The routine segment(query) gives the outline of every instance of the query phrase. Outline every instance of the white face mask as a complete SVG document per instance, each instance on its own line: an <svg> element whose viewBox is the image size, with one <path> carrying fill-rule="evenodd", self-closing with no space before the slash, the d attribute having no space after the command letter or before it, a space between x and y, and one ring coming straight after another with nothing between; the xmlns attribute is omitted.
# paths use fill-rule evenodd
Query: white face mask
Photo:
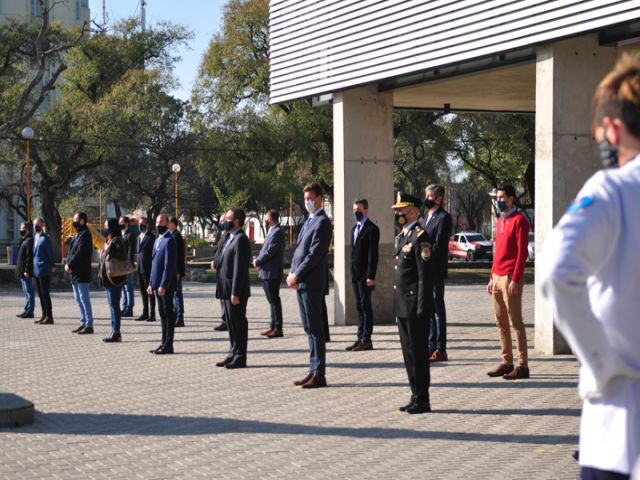
<svg viewBox="0 0 640 480"><path fill-rule="evenodd" d="M313 213L316 209L315 205L315 201L311 200L305 200L305 206L306 210L310 213Z"/></svg>

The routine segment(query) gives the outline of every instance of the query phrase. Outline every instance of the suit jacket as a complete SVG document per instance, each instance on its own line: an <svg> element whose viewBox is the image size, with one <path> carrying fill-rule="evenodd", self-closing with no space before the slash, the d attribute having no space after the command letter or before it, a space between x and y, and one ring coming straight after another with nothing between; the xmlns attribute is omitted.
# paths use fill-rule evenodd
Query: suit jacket
<svg viewBox="0 0 640 480"><path fill-rule="evenodd" d="M354 244L354 236L357 224L351 229L351 276L352 282L360 282L364 281L368 278L374 280L376 275L379 251L379 241L380 235L379 228L371 220L367 219L363 225Z"/></svg>
<svg viewBox="0 0 640 480"><path fill-rule="evenodd" d="M32 234L22 238L20 242L15 273L16 273L16 277L20 279L25 278L23 274L27 273L31 277L33 276L34 252L34 240Z"/></svg>
<svg viewBox="0 0 640 480"><path fill-rule="evenodd" d="M229 231L224 231L219 238L215 254L214 255L214 260L216 267L216 271L219 269L223 248L229 235Z"/></svg>
<svg viewBox="0 0 640 480"><path fill-rule="evenodd" d="M185 243L183 237L177 229L171 233L176 243L177 251L177 275L178 273L182 279L185 275Z"/></svg>
<svg viewBox="0 0 640 480"><path fill-rule="evenodd" d="M91 233L85 225L75 233L72 239L70 249L68 253L66 263L71 269L72 282L89 283L91 279L91 263L93 252L93 245Z"/></svg>
<svg viewBox="0 0 640 480"><path fill-rule="evenodd" d="M148 279L150 278L152 261L153 249L156 237L153 233L146 231L141 239L138 235L137 244L137 272L143 275Z"/></svg>
<svg viewBox="0 0 640 480"><path fill-rule="evenodd" d="M439 207L428 222L428 216L424 221L423 228L432 245L432 252L433 272L437 280L443 280L447 278L448 270L448 246L452 230L452 219L450 214L441 207Z"/></svg>
<svg viewBox="0 0 640 480"><path fill-rule="evenodd" d="M161 287L168 291L174 291L176 286L177 250L175 240L168 230L164 234L156 238L153 249L151 272L149 284L154 291Z"/></svg>
<svg viewBox="0 0 640 480"><path fill-rule="evenodd" d="M332 234L331 223L324 210L319 210L308 222L298 238L290 269L297 276L300 289L313 292L323 292L328 283L327 274L328 253Z"/></svg>
<svg viewBox="0 0 640 480"><path fill-rule="evenodd" d="M256 266L260 267L259 278L264 280L271 279L282 279L283 275L283 261L285 246L285 236L283 230L279 224L274 226L269 230L264 243L255 262Z"/></svg>
<svg viewBox="0 0 640 480"><path fill-rule="evenodd" d="M51 275L53 264L53 252L51 240L47 233L42 232L38 237L34 239L34 276L38 278L49 276Z"/></svg>
<svg viewBox="0 0 640 480"><path fill-rule="evenodd" d="M422 320L427 321L433 311L433 265L430 260L431 252L431 245L424 230L416 223L404 236L402 232L396 237L394 252L395 261L394 278L394 305L396 317Z"/></svg>
<svg viewBox="0 0 640 480"><path fill-rule="evenodd" d="M133 234L127 228L127 232L122 235L124 241L127 246L128 251L128 255L132 265L135 265L135 257L137 249L137 241Z"/></svg>
<svg viewBox="0 0 640 480"><path fill-rule="evenodd" d="M216 298L227 300L233 295L238 297L242 300L246 300L250 295L250 283L249 270L251 259L251 249L249 240L241 229L235 233L226 246L221 247L220 263L218 265L216 287Z"/></svg>

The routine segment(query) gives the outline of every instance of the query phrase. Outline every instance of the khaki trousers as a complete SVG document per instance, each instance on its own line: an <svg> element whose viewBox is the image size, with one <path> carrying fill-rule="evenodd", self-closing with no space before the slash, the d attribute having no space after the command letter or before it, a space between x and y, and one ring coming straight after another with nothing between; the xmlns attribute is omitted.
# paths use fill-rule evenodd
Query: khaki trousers
<svg viewBox="0 0 640 480"><path fill-rule="evenodd" d="M528 362L527 341L525 328L522 315L522 304L523 278L517 284L517 291L515 295L508 295L508 286L511 280L509 275L501 275L493 274L492 278L493 282L492 298L501 347L502 357L503 364L513 365L512 339L511 334L510 327L514 329L516 336L516 341L518 353L518 366L527 366Z"/></svg>

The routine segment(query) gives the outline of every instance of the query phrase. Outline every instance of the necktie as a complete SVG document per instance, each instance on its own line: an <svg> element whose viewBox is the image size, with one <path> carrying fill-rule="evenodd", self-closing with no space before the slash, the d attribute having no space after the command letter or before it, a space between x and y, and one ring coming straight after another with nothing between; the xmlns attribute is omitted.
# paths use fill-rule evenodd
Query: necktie
<svg viewBox="0 0 640 480"><path fill-rule="evenodd" d="M304 223L302 228L300 232L300 236L301 238L312 219L312 217L309 217Z"/></svg>
<svg viewBox="0 0 640 480"><path fill-rule="evenodd" d="M357 224L354 233L354 245L356 242L362 227L362 224L358 223Z"/></svg>

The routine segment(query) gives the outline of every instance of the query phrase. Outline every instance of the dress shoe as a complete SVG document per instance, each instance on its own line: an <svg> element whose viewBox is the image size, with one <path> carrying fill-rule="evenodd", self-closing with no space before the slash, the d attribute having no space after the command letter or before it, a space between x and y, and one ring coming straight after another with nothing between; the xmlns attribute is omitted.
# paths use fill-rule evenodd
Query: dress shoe
<svg viewBox="0 0 640 480"><path fill-rule="evenodd" d="M219 362L216 363L216 367L224 367L232 362L233 362L233 357L226 357L223 361Z"/></svg>
<svg viewBox="0 0 640 480"><path fill-rule="evenodd" d="M79 329L78 334L82 335L87 334L93 334L94 332L94 331L93 327L82 327L84 328L80 330Z"/></svg>
<svg viewBox="0 0 640 480"><path fill-rule="evenodd" d="M43 320L39 322L39 323L43 325L47 325L54 324L54 320L52 316L46 316Z"/></svg>
<svg viewBox="0 0 640 480"><path fill-rule="evenodd" d="M495 369L486 373L490 377L498 377L510 373L514 370L514 365L502 364Z"/></svg>
<svg viewBox="0 0 640 480"><path fill-rule="evenodd" d="M246 368L247 366L246 361L245 359L239 360L239 359L226 364L225 367L227 369L235 369Z"/></svg>
<svg viewBox="0 0 640 480"><path fill-rule="evenodd" d="M121 313L121 317L133 317L133 311L131 310L127 310Z"/></svg>
<svg viewBox="0 0 640 480"><path fill-rule="evenodd" d="M177 319L174 326L177 327L185 327L184 319L183 318L179 318L178 321Z"/></svg>
<svg viewBox="0 0 640 480"><path fill-rule="evenodd" d="M121 336L120 332L112 332L110 336L103 338L103 342L108 343L116 343L121 342Z"/></svg>
<svg viewBox="0 0 640 480"><path fill-rule="evenodd" d="M155 353L163 348L161 344L160 346L155 349L151 350L149 350L150 353L154 353L155 355Z"/></svg>
<svg viewBox="0 0 640 480"><path fill-rule="evenodd" d="M409 403L398 408L400 412L405 412L410 408L415 405L412 399Z"/></svg>
<svg viewBox="0 0 640 480"><path fill-rule="evenodd" d="M24 313L17 314L16 317L21 318L25 318L22 316L26 314L23 312Z"/></svg>
<svg viewBox="0 0 640 480"><path fill-rule="evenodd" d="M448 356L446 351L444 351L436 350L429 358L429 362L443 362L448 361Z"/></svg>
<svg viewBox="0 0 640 480"><path fill-rule="evenodd" d="M174 352L174 350L172 346L164 346L166 347L162 347L154 352L157 355L173 354Z"/></svg>
<svg viewBox="0 0 640 480"><path fill-rule="evenodd" d="M363 340L356 346L351 350L354 351L364 351L373 350L373 346L371 341L369 340Z"/></svg>
<svg viewBox="0 0 640 480"><path fill-rule="evenodd" d="M34 318L34 314L32 313L24 313L21 318Z"/></svg>
<svg viewBox="0 0 640 480"><path fill-rule="evenodd" d="M149 318L148 314L143 313L143 314L136 318L135 317L135 321L145 321L149 319Z"/></svg>
<svg viewBox="0 0 640 480"><path fill-rule="evenodd" d="M351 351L356 347L360 345L360 340L356 340L353 344L345 348L346 351Z"/></svg>
<svg viewBox="0 0 640 480"><path fill-rule="evenodd" d="M39 324L43 322L47 317L43 315L39 320L35 320L34 322L35 324Z"/></svg>
<svg viewBox="0 0 640 480"><path fill-rule="evenodd" d="M268 336L274 329L272 328L270 328L260 333L260 335L264 336Z"/></svg>
<svg viewBox="0 0 640 480"><path fill-rule="evenodd" d="M406 412L410 414L418 414L431 412L431 408L429 403L425 403L427 404L414 404L410 406L406 409Z"/></svg>
<svg viewBox="0 0 640 480"><path fill-rule="evenodd" d="M148 322L155 322L156 320L156 318L154 314L150 315L146 320Z"/></svg>
<svg viewBox="0 0 640 480"><path fill-rule="evenodd" d="M283 331L279 329L274 329L267 335L265 335L269 338L278 338L283 337Z"/></svg>
<svg viewBox="0 0 640 480"><path fill-rule="evenodd" d="M524 366L519 366L514 369L509 373L503 375L503 379L507 380L526 379L530 378L529 368Z"/></svg>
<svg viewBox="0 0 640 480"><path fill-rule="evenodd" d="M312 377L314 375L311 373L308 374L303 378L299 380L294 381L293 384L297 386L301 386L308 382Z"/></svg>
<svg viewBox="0 0 640 480"><path fill-rule="evenodd" d="M224 322L222 322L222 323L213 329L216 331L228 331L228 327L226 323Z"/></svg>
<svg viewBox="0 0 640 480"><path fill-rule="evenodd" d="M302 389L321 388L327 386L327 382L325 376L318 374L314 374L307 382L302 385Z"/></svg>
<svg viewBox="0 0 640 480"><path fill-rule="evenodd" d="M73 331L72 329L72 333L77 333L84 329L84 325L80 325L80 326L76 328Z"/></svg>

